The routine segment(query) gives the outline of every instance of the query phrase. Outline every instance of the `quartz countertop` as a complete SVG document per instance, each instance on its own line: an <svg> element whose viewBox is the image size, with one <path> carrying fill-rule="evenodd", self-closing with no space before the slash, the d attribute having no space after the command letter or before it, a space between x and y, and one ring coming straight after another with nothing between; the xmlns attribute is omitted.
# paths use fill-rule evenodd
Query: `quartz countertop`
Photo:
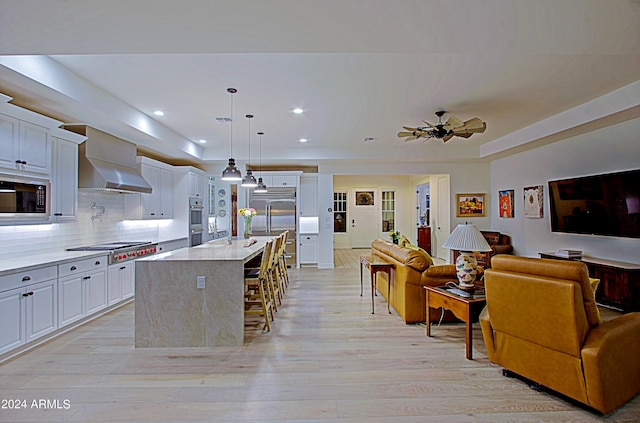
<svg viewBox="0 0 640 423"><path fill-rule="evenodd" d="M101 251L69 251L63 250L44 253L41 253L20 257L4 259L0 259L0 276L13 273L31 270L48 266L61 264L79 259L106 256L109 252Z"/></svg>
<svg viewBox="0 0 640 423"><path fill-rule="evenodd" d="M204 260L221 261L246 261L254 257L262 251L267 241L274 237L264 236L253 237L258 241L249 247L244 247L246 240L233 238L231 246L226 238L212 241L193 247L180 249L164 253L157 254L139 259L136 261L200 261Z"/></svg>

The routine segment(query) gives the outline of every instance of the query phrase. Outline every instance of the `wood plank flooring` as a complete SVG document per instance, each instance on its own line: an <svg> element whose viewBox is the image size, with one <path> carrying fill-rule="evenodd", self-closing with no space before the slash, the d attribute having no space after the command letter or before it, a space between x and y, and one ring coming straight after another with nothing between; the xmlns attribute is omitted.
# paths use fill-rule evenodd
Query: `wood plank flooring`
<svg viewBox="0 0 640 423"><path fill-rule="evenodd" d="M600 416L554 396L535 391L519 380L503 377L500 368L489 363L478 324L474 330L474 361L464 359L464 324L448 324L433 328L433 338L426 338L423 325L404 325L397 314L371 314L368 289L363 297L359 296L358 256L368 250L339 251L335 252L337 268L329 270L310 269L290 270L291 282L270 333L248 326L246 345L239 348L133 349L133 305L128 305L47 343L0 366L0 400L25 400L27 409L0 409L0 422L261 422L407 423L414 422L638 422L640 414L640 396L609 416ZM49 400L49 409L31 408L33 399ZM386 310L384 298L377 296L376 310Z"/></svg>

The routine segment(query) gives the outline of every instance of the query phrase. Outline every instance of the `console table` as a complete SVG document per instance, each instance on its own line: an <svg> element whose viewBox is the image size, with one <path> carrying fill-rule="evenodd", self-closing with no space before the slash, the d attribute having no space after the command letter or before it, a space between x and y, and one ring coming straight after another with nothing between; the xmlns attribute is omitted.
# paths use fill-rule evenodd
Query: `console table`
<svg viewBox="0 0 640 423"><path fill-rule="evenodd" d="M591 257L583 257L579 259L569 259L557 256L554 252L539 252L541 258L557 259L562 260L576 260L584 262L588 268L590 277L601 279L596 292L596 301L600 305L624 312L640 311L640 264L628 263Z"/></svg>
<svg viewBox="0 0 640 423"><path fill-rule="evenodd" d="M363 266L369 269L370 273L371 291L371 300L372 314L375 314L374 297L376 289L376 273L381 272L386 273L388 278L388 298L387 305L388 313L391 314L390 308L391 294L392 272L395 267L395 265L375 255L369 256L360 256L360 281L361 289L360 296L363 296Z"/></svg>

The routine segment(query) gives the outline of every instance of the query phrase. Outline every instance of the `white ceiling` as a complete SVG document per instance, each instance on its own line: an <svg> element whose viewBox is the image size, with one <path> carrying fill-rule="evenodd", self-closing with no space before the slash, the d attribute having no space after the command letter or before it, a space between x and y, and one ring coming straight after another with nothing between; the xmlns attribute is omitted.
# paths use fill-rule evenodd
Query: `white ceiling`
<svg viewBox="0 0 640 423"><path fill-rule="evenodd" d="M509 151L524 128L640 80L640 3L636 0L610 0L603 2L540 0L284 0L184 1L154 0L2 0L0 8L0 91L15 98L13 102L68 122L82 122L133 141L162 155L199 162L225 161L230 155L230 123L218 123L214 118L231 116L228 86L239 89L234 97L233 154L237 161L248 160L248 113L255 115L251 122L252 162L258 161L258 131L263 131L262 163L309 164L340 160L423 162L490 158L493 153ZM466 139L454 138L445 144L437 139L405 143L395 135L404 126L420 126L423 119L436 124L435 111L443 109L465 120L476 116L487 122L487 132ZM640 116L640 106L598 118L597 127ZM560 124L551 130L569 136L571 127ZM303 116L291 113L294 106L305 109ZM163 109L165 117L154 117L153 110ZM531 148L540 139L525 139ZM364 143L364 137L375 137L374 142ZM209 140L203 149L198 141Z"/></svg>

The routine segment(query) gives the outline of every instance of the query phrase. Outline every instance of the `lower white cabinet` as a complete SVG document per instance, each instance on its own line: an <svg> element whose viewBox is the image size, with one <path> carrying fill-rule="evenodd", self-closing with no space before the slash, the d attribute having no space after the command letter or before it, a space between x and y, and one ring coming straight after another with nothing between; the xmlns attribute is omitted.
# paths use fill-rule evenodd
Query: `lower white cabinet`
<svg viewBox="0 0 640 423"><path fill-rule="evenodd" d="M57 299L57 287L56 268L54 267L39 269L30 273L10 275L1 278L0 288L8 289L0 293L0 354L5 353L37 338L54 331L58 328Z"/></svg>
<svg viewBox="0 0 640 423"><path fill-rule="evenodd" d="M59 291L58 300L59 326L62 327L107 307L107 256L67 263L58 266L59 279L58 284Z"/></svg>
<svg viewBox="0 0 640 423"><path fill-rule="evenodd" d="M300 234L300 243L299 256L300 264L318 264L318 238L317 234Z"/></svg>
<svg viewBox="0 0 640 423"><path fill-rule="evenodd" d="M135 261L129 261L131 262L112 265L108 267L108 305L110 306L133 296L135 287L135 273L134 271Z"/></svg>

